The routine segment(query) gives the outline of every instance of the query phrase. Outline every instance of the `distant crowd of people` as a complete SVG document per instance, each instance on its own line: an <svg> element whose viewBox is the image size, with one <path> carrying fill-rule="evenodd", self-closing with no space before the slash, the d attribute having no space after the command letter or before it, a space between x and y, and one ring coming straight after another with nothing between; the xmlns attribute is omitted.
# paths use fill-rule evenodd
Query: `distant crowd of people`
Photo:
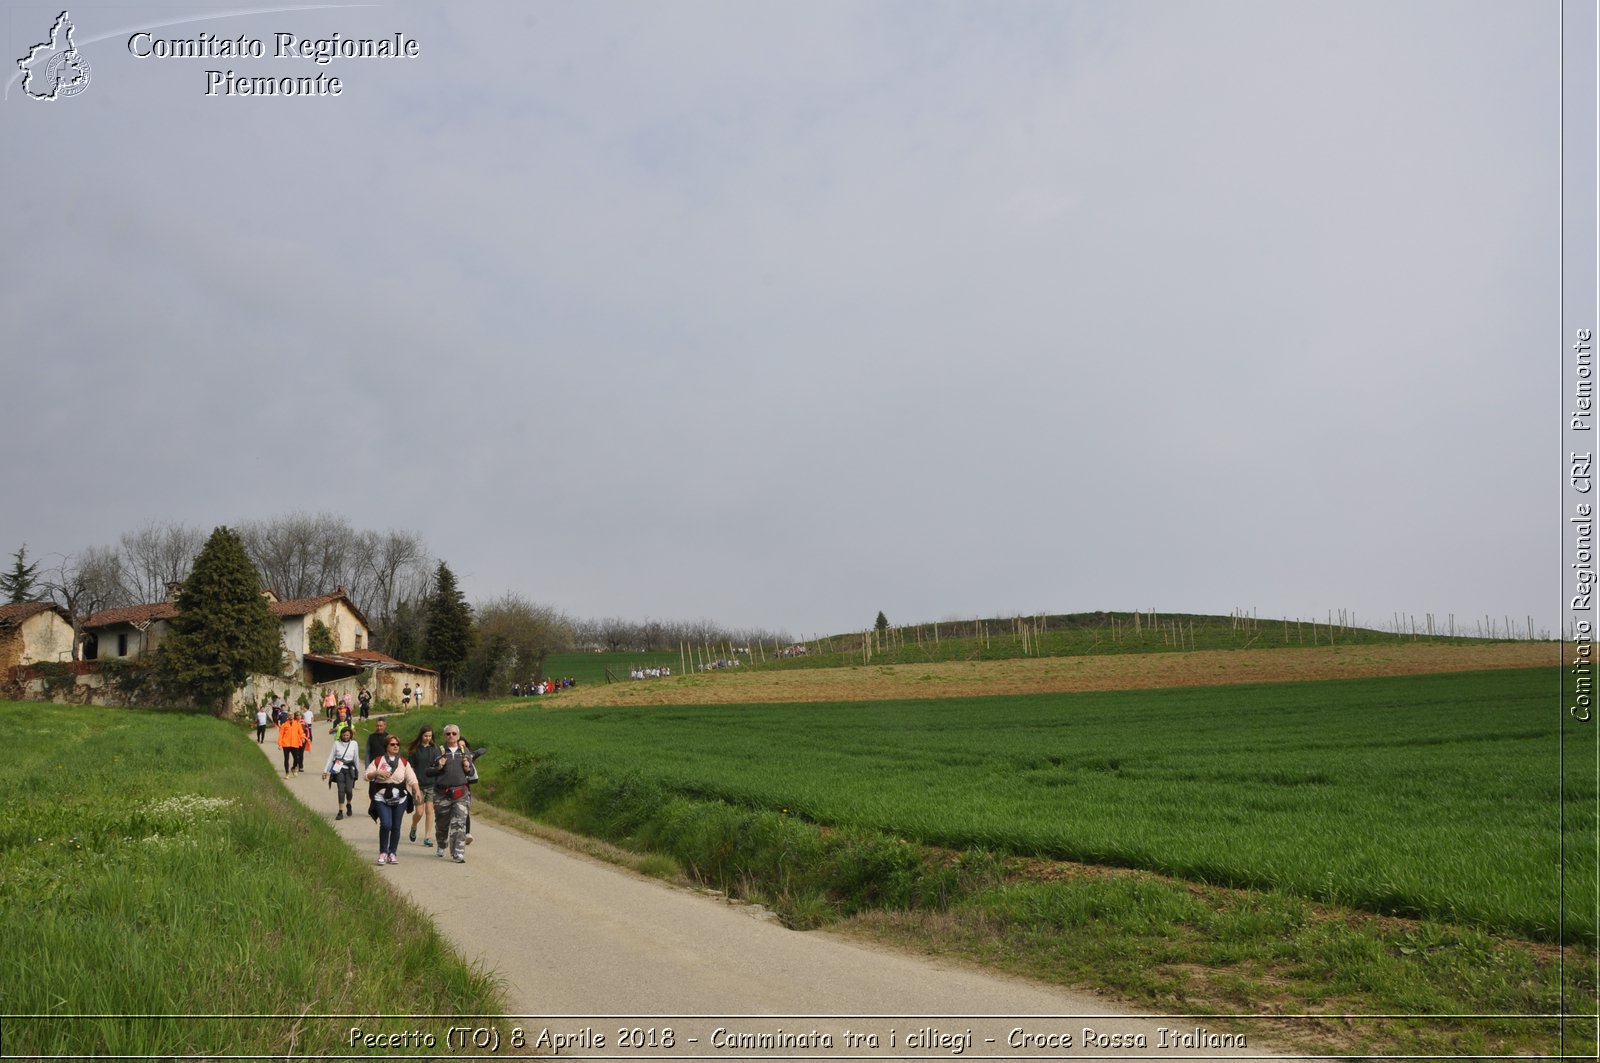
<svg viewBox="0 0 1600 1063"><path fill-rule="evenodd" d="M535 683L519 684L513 684L511 690L512 696L535 696L553 693L558 690L571 688L577 686L577 680L572 677L553 677Z"/></svg>
<svg viewBox="0 0 1600 1063"><path fill-rule="evenodd" d="M735 668L740 667L740 661L736 658L729 659L724 658L705 663L702 667L707 670L716 669Z"/></svg>
<svg viewBox="0 0 1600 1063"><path fill-rule="evenodd" d="M639 667L630 670L630 679L639 680L649 678L657 678L672 675L672 668L663 666Z"/></svg>

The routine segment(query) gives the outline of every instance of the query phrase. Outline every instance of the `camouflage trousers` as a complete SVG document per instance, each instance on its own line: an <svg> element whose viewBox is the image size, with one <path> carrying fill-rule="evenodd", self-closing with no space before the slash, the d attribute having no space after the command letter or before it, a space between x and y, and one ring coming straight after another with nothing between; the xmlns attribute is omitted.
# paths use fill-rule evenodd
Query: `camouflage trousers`
<svg viewBox="0 0 1600 1063"><path fill-rule="evenodd" d="M436 844L440 852L455 856L464 856L466 831L471 800L470 790L460 799L451 799L444 788L439 788L434 794L434 823Z"/></svg>

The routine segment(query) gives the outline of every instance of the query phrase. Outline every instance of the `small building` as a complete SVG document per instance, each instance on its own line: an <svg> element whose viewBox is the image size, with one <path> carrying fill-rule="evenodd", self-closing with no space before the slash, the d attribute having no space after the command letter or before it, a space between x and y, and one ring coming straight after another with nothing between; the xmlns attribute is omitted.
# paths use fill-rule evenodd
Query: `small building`
<svg viewBox="0 0 1600 1063"><path fill-rule="evenodd" d="M160 642L167 625L178 614L175 601L169 601L103 610L89 616L83 623L85 634L82 656L85 661L115 658L138 658L154 651Z"/></svg>
<svg viewBox="0 0 1600 1063"><path fill-rule="evenodd" d="M68 614L57 605L47 602L24 602L12 604L0 604L0 669L4 671L41 662L71 662L74 633Z"/></svg>
<svg viewBox="0 0 1600 1063"><path fill-rule="evenodd" d="M376 701L401 705L406 687L411 689L411 705L438 704L438 673L431 669L401 661L371 649L358 649L338 654L304 654L305 670L310 682L317 684L333 684L370 671L373 677L370 688Z"/></svg>
<svg viewBox="0 0 1600 1063"><path fill-rule="evenodd" d="M284 647L293 659L295 668L301 667L307 655L312 653L310 633L318 620L328 631L335 653L367 650L370 646L370 625L365 617L349 599L341 585L335 592L315 597L280 601L267 591L270 608L280 621ZM307 682L318 682L308 671Z"/></svg>

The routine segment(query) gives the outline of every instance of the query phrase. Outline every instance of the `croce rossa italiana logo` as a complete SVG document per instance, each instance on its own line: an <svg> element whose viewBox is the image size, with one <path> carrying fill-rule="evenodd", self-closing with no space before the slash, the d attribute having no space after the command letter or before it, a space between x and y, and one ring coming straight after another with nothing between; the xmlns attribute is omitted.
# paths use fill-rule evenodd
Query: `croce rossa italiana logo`
<svg viewBox="0 0 1600 1063"><path fill-rule="evenodd" d="M53 23L48 40L33 46L17 62L22 74L21 87L26 96L34 100L53 101L78 95L88 87L91 74L90 67L73 42L74 27L69 12L64 10Z"/></svg>

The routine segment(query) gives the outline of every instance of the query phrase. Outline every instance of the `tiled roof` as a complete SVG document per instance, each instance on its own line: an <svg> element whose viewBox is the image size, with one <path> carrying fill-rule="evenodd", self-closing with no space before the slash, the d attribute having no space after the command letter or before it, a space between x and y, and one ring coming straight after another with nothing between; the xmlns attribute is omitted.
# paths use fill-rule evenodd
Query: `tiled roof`
<svg viewBox="0 0 1600 1063"><path fill-rule="evenodd" d="M64 611L52 602L29 602L0 604L0 627L17 625L32 616L44 612L54 612L66 619Z"/></svg>
<svg viewBox="0 0 1600 1063"><path fill-rule="evenodd" d="M329 604L342 600L361 623L370 630L371 626L367 619L348 597L342 588L336 592L315 597L268 602L272 611L278 618L308 615Z"/></svg>
<svg viewBox="0 0 1600 1063"><path fill-rule="evenodd" d="M177 616L177 607L172 601L104 610L88 617L84 624L84 628L101 628L123 623L132 624L136 626L159 620L169 620Z"/></svg>
<svg viewBox="0 0 1600 1063"><path fill-rule="evenodd" d="M399 660L377 651L368 649L360 649L333 654L304 654L305 659L328 663L365 667L390 668L401 668L413 671L434 674L434 670Z"/></svg>
<svg viewBox="0 0 1600 1063"><path fill-rule="evenodd" d="M282 617L306 615L345 596L343 594L335 593L316 597L270 602L269 607L275 615Z"/></svg>
<svg viewBox="0 0 1600 1063"><path fill-rule="evenodd" d="M122 623L140 624L158 620L169 620L175 617L178 611L175 603L171 601L104 610L88 617L85 628L100 628ZM280 618L308 615L333 602L343 600L364 626L370 628L370 624L344 593L341 591L316 597L269 602L269 607L273 614Z"/></svg>

